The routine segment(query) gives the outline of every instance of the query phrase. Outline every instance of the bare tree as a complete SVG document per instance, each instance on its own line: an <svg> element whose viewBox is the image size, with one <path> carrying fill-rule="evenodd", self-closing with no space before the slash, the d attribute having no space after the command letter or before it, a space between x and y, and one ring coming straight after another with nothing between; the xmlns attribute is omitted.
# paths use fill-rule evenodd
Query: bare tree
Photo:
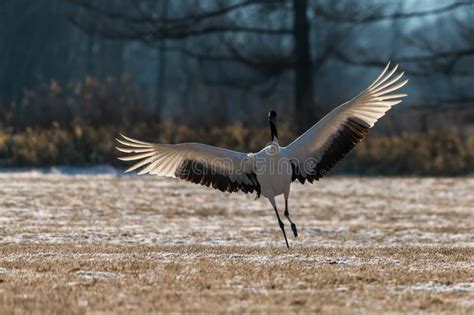
<svg viewBox="0 0 474 315"><path fill-rule="evenodd" d="M307 14L308 8L308 0L265 0L216 1L203 5L174 8L169 8L169 15L156 14L152 3L146 0L134 1L134 9L127 12L110 10L89 0L69 0L74 4L87 11L94 17L100 16L101 25L92 27L72 16L72 22L87 32L98 31L105 37L128 40L138 40L152 44L159 41L175 41L167 48L201 60L238 63L255 72L254 78L249 81L252 85L261 84L290 70L294 73L294 111L298 128L302 130L309 126L314 120L314 112L321 113L321 111L314 111L312 58L310 42L310 25ZM206 49L201 46L190 49L188 45L184 45L179 41L203 36L214 36L214 40L220 43L219 49ZM236 86L242 83L249 85L240 78L220 78L221 83ZM252 49L242 43L249 41L259 42L258 49ZM251 18L242 16L245 8L247 14L252 14ZM274 19L267 18L274 14Z"/></svg>
<svg viewBox="0 0 474 315"><path fill-rule="evenodd" d="M319 12L325 18L343 23L356 24L372 24L378 22L389 21L398 22L404 20L415 18L423 19L429 17L437 16L436 20L429 23L420 23L417 29L405 35L398 27L392 31L398 33L398 45L404 45L406 49L391 50L391 57L397 61L404 64L404 68L409 72L410 76L422 77L441 76L445 83L462 81L466 82L474 79L474 27L472 23L474 13L472 1L457 1L434 9L412 12L403 12L401 7L391 13L355 13L349 14L342 12L329 12L320 7ZM382 67L387 61L379 55L373 55L374 48L370 46L359 46L354 48L355 53L350 54L341 50L335 51L334 56L339 60L352 65L367 67ZM470 102L474 98L474 94L468 95L454 95L450 98L438 98L438 103L449 103ZM432 105L436 100L427 100L427 104ZM452 88L451 94L457 94ZM462 89L463 94L469 89ZM440 24L444 26L439 28L436 24Z"/></svg>
<svg viewBox="0 0 474 315"><path fill-rule="evenodd" d="M86 32L95 31L108 38L143 42L152 45L166 41L166 46L160 48L179 52L185 56L217 64L210 73L218 73L205 79L209 83L246 89L264 85L270 91L274 85L275 79L289 72L293 78L294 102L293 111L298 131L303 131L325 113L321 104L314 99L314 91L319 72L328 61L335 60L357 66L384 66L389 56L405 65L411 75L422 76L435 73L441 73L454 76L470 75L474 72L462 65L473 55L472 24L466 23L470 17L455 19L453 14L473 4L469 1L456 1L433 9L405 12L405 5L391 6L384 2L304 0L250 0L191 2L186 6L171 2L165 15L156 2L151 0L123 1L124 9L112 9L92 0L67 0L90 15L90 19L100 24L92 26L72 16L71 21ZM390 56L372 54L373 48L349 41L354 29L361 25L369 25L384 21L394 21L394 38L411 47L419 46L416 54L402 55L406 49L391 52ZM448 47L432 47L422 44L433 41L421 33L406 35L400 25L402 20L449 15L449 19L458 23L457 29L464 39L458 38L459 45ZM244 66L250 72L234 71L234 65ZM369 27L365 37L370 38ZM313 40L316 33L318 40Z"/></svg>
<svg viewBox="0 0 474 315"><path fill-rule="evenodd" d="M40 82L54 78L61 80L70 77L70 73L66 69L71 63L73 49L70 30L73 28L64 20L62 8L65 4L62 0L48 1L40 0L32 2L25 0L8 0L0 2L0 85L1 97L8 101L21 99L25 88L31 88ZM23 13L19 16L17 12Z"/></svg>
<svg viewBox="0 0 474 315"><path fill-rule="evenodd" d="M359 10L350 14L342 12L331 12L322 7L318 8L321 16L329 20L352 25L365 25L369 26L381 22L387 22L392 24L391 30L396 37L397 42L392 44L390 55L391 59L401 63L411 77L416 77L419 90L428 91L418 103L413 103L407 111L417 111L419 131L426 132L432 128L430 124L432 117L438 113L458 110L474 103L474 93L470 87L474 81L474 28L472 22L474 15L473 5L472 1L456 1L433 9L410 12L404 11L404 7L400 6L393 12L366 12ZM387 61L379 54L374 54L374 47L369 44L355 46L351 54L341 50L335 51L334 56L338 60L351 65L361 67L382 67ZM417 28L407 33L400 27L401 23L416 17L419 21Z"/></svg>

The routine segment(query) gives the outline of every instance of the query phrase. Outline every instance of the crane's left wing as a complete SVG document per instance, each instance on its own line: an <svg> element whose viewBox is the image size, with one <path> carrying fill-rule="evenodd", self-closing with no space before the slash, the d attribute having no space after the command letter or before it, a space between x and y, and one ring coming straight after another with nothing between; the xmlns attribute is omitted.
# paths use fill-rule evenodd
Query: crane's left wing
<svg viewBox="0 0 474 315"><path fill-rule="evenodd" d="M396 94L392 93L405 85L408 80L400 81L404 73L395 75L398 65L389 70L390 64L389 62L384 70L374 82L366 89L353 99L337 107L287 147L293 170L292 181L298 179L302 184L307 180L312 183L322 177L333 167L354 147L365 138L370 128L393 106L401 102L405 94Z"/></svg>
<svg viewBox="0 0 474 315"><path fill-rule="evenodd" d="M130 155L118 159L125 161L134 161L133 165L125 171L129 172L141 168L138 175L147 174L169 177L173 177L214 188L224 192L233 192L242 191L246 193L256 192L260 196L260 186L254 170L254 161L253 154L248 154L198 143L163 144L143 142L121 135L122 139L116 139L122 146L116 148L120 151Z"/></svg>

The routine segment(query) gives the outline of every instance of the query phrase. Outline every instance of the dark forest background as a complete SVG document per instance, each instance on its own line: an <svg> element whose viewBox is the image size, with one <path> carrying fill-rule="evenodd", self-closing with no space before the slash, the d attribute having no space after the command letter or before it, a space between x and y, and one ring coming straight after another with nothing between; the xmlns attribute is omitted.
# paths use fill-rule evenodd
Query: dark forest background
<svg viewBox="0 0 474 315"><path fill-rule="evenodd" d="M279 114L281 144L285 145L337 105L350 99L372 82L389 60L400 64L410 81L405 90L409 96L378 123L365 143L361 145L337 168L337 172L366 174L461 175L474 173L474 5L472 1L304 0L120 0L1 0L0 5L0 167L29 166L117 164L114 139L120 132L148 141L167 142L197 141L239 150L259 150L269 139L266 118L267 110L276 109Z"/></svg>

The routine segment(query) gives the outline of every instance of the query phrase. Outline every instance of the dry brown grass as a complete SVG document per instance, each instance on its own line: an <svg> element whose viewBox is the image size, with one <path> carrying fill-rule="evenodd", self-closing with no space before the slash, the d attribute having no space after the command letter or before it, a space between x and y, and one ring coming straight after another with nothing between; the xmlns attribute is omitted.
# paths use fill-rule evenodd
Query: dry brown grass
<svg viewBox="0 0 474 315"><path fill-rule="evenodd" d="M59 313L84 313L88 311L113 311L118 313L159 311L216 312L228 311L238 313L242 311L259 312L302 312L317 311L339 313L411 312L415 311L468 313L474 310L472 303L474 276L472 272L473 249L444 247L430 248L415 247L401 248L369 248L354 249L311 247L288 250L283 248L207 246L38 245L9 245L2 247L0 263L4 269L1 279L2 313L28 312ZM463 289L464 282L472 284ZM429 284L426 288L419 284Z"/></svg>
<svg viewBox="0 0 474 315"><path fill-rule="evenodd" d="M317 312L337 314L394 312L463 313L474 313L474 229L473 213L474 197L467 193L474 188L473 179L439 179L329 178L321 185L294 187L290 204L293 218L300 227L300 238L291 241L292 249L286 249L271 210L265 200L239 195L226 196L210 190L175 181L136 177L28 175L0 175L0 314L44 313L53 314L176 312L293 312L300 313Z"/></svg>

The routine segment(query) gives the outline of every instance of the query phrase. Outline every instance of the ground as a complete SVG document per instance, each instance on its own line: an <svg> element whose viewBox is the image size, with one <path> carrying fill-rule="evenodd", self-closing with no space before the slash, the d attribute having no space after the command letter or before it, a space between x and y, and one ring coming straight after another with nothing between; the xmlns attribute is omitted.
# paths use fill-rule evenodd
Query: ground
<svg viewBox="0 0 474 315"><path fill-rule="evenodd" d="M191 312L267 312L378 313L383 312L474 313L474 178L386 178L330 177L312 185L293 185L291 194L290 212L301 233L297 239L290 237L291 250L286 248L273 211L266 200L249 195L229 194L171 179L103 174L66 175L55 172L11 172L0 174L0 314L42 313L130 313L186 311Z"/></svg>

